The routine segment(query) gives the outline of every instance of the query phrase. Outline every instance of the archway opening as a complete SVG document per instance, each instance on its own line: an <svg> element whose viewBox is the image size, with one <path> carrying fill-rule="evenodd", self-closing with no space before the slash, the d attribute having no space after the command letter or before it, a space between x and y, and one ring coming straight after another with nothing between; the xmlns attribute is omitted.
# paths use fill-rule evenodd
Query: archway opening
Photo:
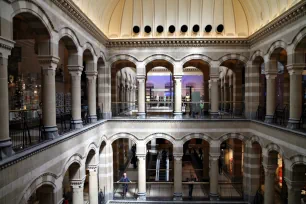
<svg viewBox="0 0 306 204"><path fill-rule="evenodd" d="M183 192L183 197L197 199L208 198L209 194L209 153L210 145L206 140L193 138L189 140L184 143L183 147L182 170Z"/></svg>
<svg viewBox="0 0 306 204"><path fill-rule="evenodd" d="M228 115L232 117L245 117L245 66L243 62L235 59L230 59L232 60L227 60L222 63L220 69L220 81L219 96L220 100L219 109L222 112L224 116Z"/></svg>
<svg viewBox="0 0 306 204"><path fill-rule="evenodd" d="M136 82L136 65L128 60L120 60L114 63L113 63L112 67L111 78L116 80L112 80L112 88L111 92L112 100L112 112L113 116L122 117L127 116L131 116L135 115L137 111L136 106L137 97Z"/></svg>
<svg viewBox="0 0 306 204"><path fill-rule="evenodd" d="M172 117L173 107L174 90L173 87L173 65L169 62L165 60L154 60L146 65L146 95L145 93L146 112L148 117L153 117L157 115L162 115L165 117Z"/></svg>
<svg viewBox="0 0 306 204"><path fill-rule="evenodd" d="M42 71L38 57L40 55L50 55L50 35L48 30L42 21L37 17L30 13L24 12L13 17L13 39L15 43L8 60L8 75L9 79L8 84L10 115L9 113L10 126L9 131L14 151L18 151L22 149L46 139L41 131L42 125L42 110L41 110L43 101L42 96Z"/></svg>
<svg viewBox="0 0 306 204"><path fill-rule="evenodd" d="M209 64L201 60L190 60L183 65L182 89L182 103L183 101L182 110L183 114L187 117L200 118L204 118L204 116L208 115L209 105L209 78L210 80L209 71Z"/></svg>
<svg viewBox="0 0 306 204"><path fill-rule="evenodd" d="M54 202L54 187L50 185L46 184L44 184L35 190L30 197L27 203L30 204L44 203L45 204L53 204Z"/></svg>

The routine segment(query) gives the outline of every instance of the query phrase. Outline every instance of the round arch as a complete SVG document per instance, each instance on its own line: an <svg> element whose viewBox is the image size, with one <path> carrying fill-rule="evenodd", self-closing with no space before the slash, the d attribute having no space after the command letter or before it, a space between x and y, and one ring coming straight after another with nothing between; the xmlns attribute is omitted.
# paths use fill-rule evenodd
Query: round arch
<svg viewBox="0 0 306 204"><path fill-rule="evenodd" d="M225 55L218 59L219 63L218 66L221 66L222 63L228 60L238 60L242 62L246 65L248 60L245 56L238 54L229 54Z"/></svg>
<svg viewBox="0 0 306 204"><path fill-rule="evenodd" d="M156 55L152 55L148 57L143 60L144 66L144 67L148 67L146 66L151 62L155 61L156 60L163 60L169 62L174 68L175 66L175 59L168 55L160 54L154 54Z"/></svg>
<svg viewBox="0 0 306 204"><path fill-rule="evenodd" d="M228 139L236 139L240 140L245 143L247 141L248 137L243 135L239 133L227 133L223 135L219 138L220 144Z"/></svg>
<svg viewBox="0 0 306 204"><path fill-rule="evenodd" d="M258 51L255 51L252 55L250 59L252 62L258 57L262 57L260 58L264 59L264 55L262 51L260 50L256 50Z"/></svg>
<svg viewBox="0 0 306 204"><path fill-rule="evenodd" d="M211 66L211 63L212 59L205 55L199 54L190 54L192 55L188 55L182 58L180 63L182 67L189 61L194 60L200 60L210 65L208 66Z"/></svg>
<svg viewBox="0 0 306 204"><path fill-rule="evenodd" d="M63 37L67 37L69 38L73 41L75 46L76 46L77 50L79 51L79 50L81 46L80 42L77 36L73 30L68 27L64 27L60 29L59 34L59 39L60 41Z"/></svg>
<svg viewBox="0 0 306 204"><path fill-rule="evenodd" d="M96 143L94 142L93 142L89 144L87 148L83 158L87 158L90 151L92 150L96 153L95 154L99 152L98 149L98 147Z"/></svg>
<svg viewBox="0 0 306 204"><path fill-rule="evenodd" d="M293 47L293 51L297 50L296 49L296 48L301 41L302 39L306 37L306 27L305 27L301 29L297 35L293 38L292 43Z"/></svg>
<svg viewBox="0 0 306 204"><path fill-rule="evenodd" d="M279 41L276 41L273 43L272 44L269 48L267 52L268 59L270 59L272 54L273 54L273 53L277 48L281 48L283 49L288 53L287 47L287 43L283 42L285 41L277 40Z"/></svg>
<svg viewBox="0 0 306 204"><path fill-rule="evenodd" d="M154 133L149 135L145 138L144 143L145 144L146 144L150 141L154 139L164 139L170 141L172 143L173 147L176 145L176 142L174 137L168 134L164 133Z"/></svg>
<svg viewBox="0 0 306 204"><path fill-rule="evenodd" d="M204 140L210 144L212 140L213 139L209 136L203 133L190 133L190 134L183 136L183 138L181 140L182 143L184 144L188 141L192 139L200 139Z"/></svg>
<svg viewBox="0 0 306 204"><path fill-rule="evenodd" d="M28 185L27 186L21 194L21 196L18 200L19 202L17 203L22 204L26 204L33 193L40 187L44 185L48 185L53 187L53 189L56 189L56 180L57 178L55 174L49 173L45 173L36 178Z"/></svg>
<svg viewBox="0 0 306 204"><path fill-rule="evenodd" d="M83 55L85 51L88 50L90 51L94 59L96 55L97 56L95 49L94 49L92 44L88 42L86 42L83 46L83 51L82 49L83 53Z"/></svg>
<svg viewBox="0 0 306 204"><path fill-rule="evenodd" d="M109 143L112 144L115 140L120 139L125 139L123 138L130 139L137 145L138 144L139 144L138 138L134 135L130 133L118 133L114 135L112 135L112 136L108 138Z"/></svg>
<svg viewBox="0 0 306 204"><path fill-rule="evenodd" d="M73 163L77 163L80 167L82 167L82 163L83 157L79 154L77 153L68 158L64 165L63 164L63 169L60 175L62 178L63 180L64 178L64 176L66 172Z"/></svg>
<svg viewBox="0 0 306 204"><path fill-rule="evenodd" d="M112 64L118 61L125 61L123 60L129 61L135 65L135 68L138 62L139 62L137 58L133 56L124 54L118 54L120 55L116 55L109 58L108 61L109 65L112 66Z"/></svg>
<svg viewBox="0 0 306 204"><path fill-rule="evenodd" d="M280 154L282 158L285 158L285 155L283 149L281 147L274 143L268 143L270 144L266 145L266 149L268 154L273 151L275 151L279 154Z"/></svg>
<svg viewBox="0 0 306 204"><path fill-rule="evenodd" d="M293 172L293 169L295 165L297 165L302 164L306 166L306 156L300 155L294 155L296 156L292 156L290 159L291 162L290 171Z"/></svg>

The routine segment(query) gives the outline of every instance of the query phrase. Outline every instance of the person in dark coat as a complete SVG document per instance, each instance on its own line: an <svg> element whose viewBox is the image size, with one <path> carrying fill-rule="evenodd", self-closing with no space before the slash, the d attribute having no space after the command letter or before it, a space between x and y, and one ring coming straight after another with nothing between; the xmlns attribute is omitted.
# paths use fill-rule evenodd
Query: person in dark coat
<svg viewBox="0 0 306 204"><path fill-rule="evenodd" d="M123 192L123 198L127 197L126 196L126 194L128 190L128 184L127 183L131 182L127 176L127 175L125 172L119 181L116 182L125 182L122 184Z"/></svg>
<svg viewBox="0 0 306 204"><path fill-rule="evenodd" d="M104 200L104 196L101 188L98 194L98 203L101 204L102 204Z"/></svg>
<svg viewBox="0 0 306 204"><path fill-rule="evenodd" d="M193 188L193 184L189 184L189 199L192 199ZM196 180L192 174L190 179L188 179L188 182L195 182Z"/></svg>

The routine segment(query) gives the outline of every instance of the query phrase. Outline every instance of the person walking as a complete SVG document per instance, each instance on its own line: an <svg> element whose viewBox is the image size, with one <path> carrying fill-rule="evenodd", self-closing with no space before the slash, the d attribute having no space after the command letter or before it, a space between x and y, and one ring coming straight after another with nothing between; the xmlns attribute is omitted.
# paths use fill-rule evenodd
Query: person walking
<svg viewBox="0 0 306 204"><path fill-rule="evenodd" d="M128 190L128 183L132 183L131 182L127 176L126 172L125 174L124 172L123 175L119 181L117 181L117 183L119 182L123 182L122 186L123 190L123 198L127 197L126 196L126 194Z"/></svg>

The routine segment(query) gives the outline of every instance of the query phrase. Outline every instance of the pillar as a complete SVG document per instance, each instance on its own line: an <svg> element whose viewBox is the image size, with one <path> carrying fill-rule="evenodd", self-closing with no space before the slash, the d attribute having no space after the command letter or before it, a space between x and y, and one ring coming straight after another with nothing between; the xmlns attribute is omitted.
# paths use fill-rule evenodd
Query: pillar
<svg viewBox="0 0 306 204"><path fill-rule="evenodd" d="M96 82L97 72L95 71L86 71L86 75L88 86L88 100L89 116L90 122L93 123L97 121L96 108Z"/></svg>
<svg viewBox="0 0 306 204"><path fill-rule="evenodd" d="M203 146L203 157L202 161L203 169L203 177L204 181L208 181L209 179L209 145L206 141L205 144Z"/></svg>
<svg viewBox="0 0 306 204"><path fill-rule="evenodd" d="M265 122L270 123L274 122L273 121L273 117L275 110L276 106L275 105L276 96L275 93L276 89L275 85L275 81L277 74L275 73L267 73L266 76L267 83L266 106L266 111Z"/></svg>
<svg viewBox="0 0 306 204"><path fill-rule="evenodd" d="M14 45L14 42L3 38L0 35L0 90L1 88L0 95L0 111L2 114L0 122L0 160L10 156L14 153L12 149L12 143L9 134L9 101L8 96L9 98L8 91L8 72L7 74L8 68L7 69L8 63L8 56L9 56Z"/></svg>
<svg viewBox="0 0 306 204"><path fill-rule="evenodd" d="M210 102L209 97L209 84L208 80L205 80L204 83L204 109L206 113L209 109L209 100Z"/></svg>
<svg viewBox="0 0 306 204"><path fill-rule="evenodd" d="M230 105L229 110L232 111L233 111L233 77L231 74L229 81L229 97Z"/></svg>
<svg viewBox="0 0 306 204"><path fill-rule="evenodd" d="M242 75L242 69L243 69L242 65L238 64L235 67L235 72L233 78L233 113L238 115L243 114L242 112L242 108L244 104L243 105L242 90L242 77L245 77L243 76Z"/></svg>
<svg viewBox="0 0 306 204"><path fill-rule="evenodd" d="M156 146L156 139L152 139L151 142L151 147L150 151L152 154L156 154L157 153Z"/></svg>
<svg viewBox="0 0 306 204"><path fill-rule="evenodd" d="M138 198L136 199L141 200L146 200L146 155L137 155L138 161Z"/></svg>
<svg viewBox="0 0 306 204"><path fill-rule="evenodd" d="M180 75L176 75L174 76L175 94L175 99L174 114L174 118L177 119L181 119L182 117L182 84L181 79L182 81L182 76Z"/></svg>
<svg viewBox="0 0 306 204"><path fill-rule="evenodd" d="M210 155L210 195L210 200L219 200L218 185L218 174L219 176L218 163L219 155Z"/></svg>
<svg viewBox="0 0 306 204"><path fill-rule="evenodd" d="M84 191L83 193L84 189L84 180L72 180L71 179L70 184L72 188L72 200L73 204L84 204L84 196L83 198Z"/></svg>
<svg viewBox="0 0 306 204"><path fill-rule="evenodd" d="M174 196L173 200L182 200L182 181L182 156L184 155L174 155Z"/></svg>
<svg viewBox="0 0 306 204"><path fill-rule="evenodd" d="M277 166L273 165L269 165L264 167L265 174L265 178L264 195L264 204L274 204L275 190L274 184L275 180L275 173Z"/></svg>
<svg viewBox="0 0 306 204"><path fill-rule="evenodd" d="M222 78L220 80L220 104L221 102L220 106L221 105L220 109L221 111L224 110L224 82Z"/></svg>
<svg viewBox="0 0 306 204"><path fill-rule="evenodd" d="M287 68L290 75L290 114L288 123L287 127L291 129L295 129L299 128L299 122L301 115L302 111L302 95L303 97L302 88L302 75L303 69L305 66L305 64L293 64L291 65L287 65Z"/></svg>
<svg viewBox="0 0 306 204"><path fill-rule="evenodd" d="M137 117L142 119L145 118L146 114L145 107L145 76L139 76L138 74L137 78L138 84L138 110Z"/></svg>
<svg viewBox="0 0 306 204"><path fill-rule="evenodd" d="M242 175L242 145L243 145L241 140L236 139L232 139L233 141L233 154L234 166L233 171L234 181L238 181L238 183Z"/></svg>
<svg viewBox="0 0 306 204"><path fill-rule="evenodd" d="M83 126L81 115L81 78L83 67L81 66L68 66L68 69L71 76L71 82L72 100L71 98L72 108L71 112L72 116L72 120L71 123L73 124L73 128L78 129L82 128Z"/></svg>
<svg viewBox="0 0 306 204"><path fill-rule="evenodd" d="M224 110L227 111L228 111L229 107L228 97L229 89L229 85L226 80L226 76L225 75L224 84Z"/></svg>
<svg viewBox="0 0 306 204"><path fill-rule="evenodd" d="M42 73L43 77L42 82L42 109L43 123L45 132L44 134L46 139L53 139L57 137L58 137L58 131L56 121L56 98L55 93L56 89L55 84L55 74L58 62L59 62L59 58L58 58L54 56L38 56L38 60L40 65L42 69Z"/></svg>
<svg viewBox="0 0 306 204"><path fill-rule="evenodd" d="M219 99L218 82L218 76L212 75L211 76L210 82L211 84L211 111L210 113L212 118L217 118L219 114Z"/></svg>
<svg viewBox="0 0 306 204"><path fill-rule="evenodd" d="M104 119L109 119L112 117L111 104L111 66L110 66L107 64L103 65L101 65L98 70L99 71L98 76L99 80L98 81L98 102L101 107L103 118Z"/></svg>
<svg viewBox="0 0 306 204"><path fill-rule="evenodd" d="M98 204L98 186L97 165L90 165L89 167L88 165L89 175L89 198L90 204Z"/></svg>

